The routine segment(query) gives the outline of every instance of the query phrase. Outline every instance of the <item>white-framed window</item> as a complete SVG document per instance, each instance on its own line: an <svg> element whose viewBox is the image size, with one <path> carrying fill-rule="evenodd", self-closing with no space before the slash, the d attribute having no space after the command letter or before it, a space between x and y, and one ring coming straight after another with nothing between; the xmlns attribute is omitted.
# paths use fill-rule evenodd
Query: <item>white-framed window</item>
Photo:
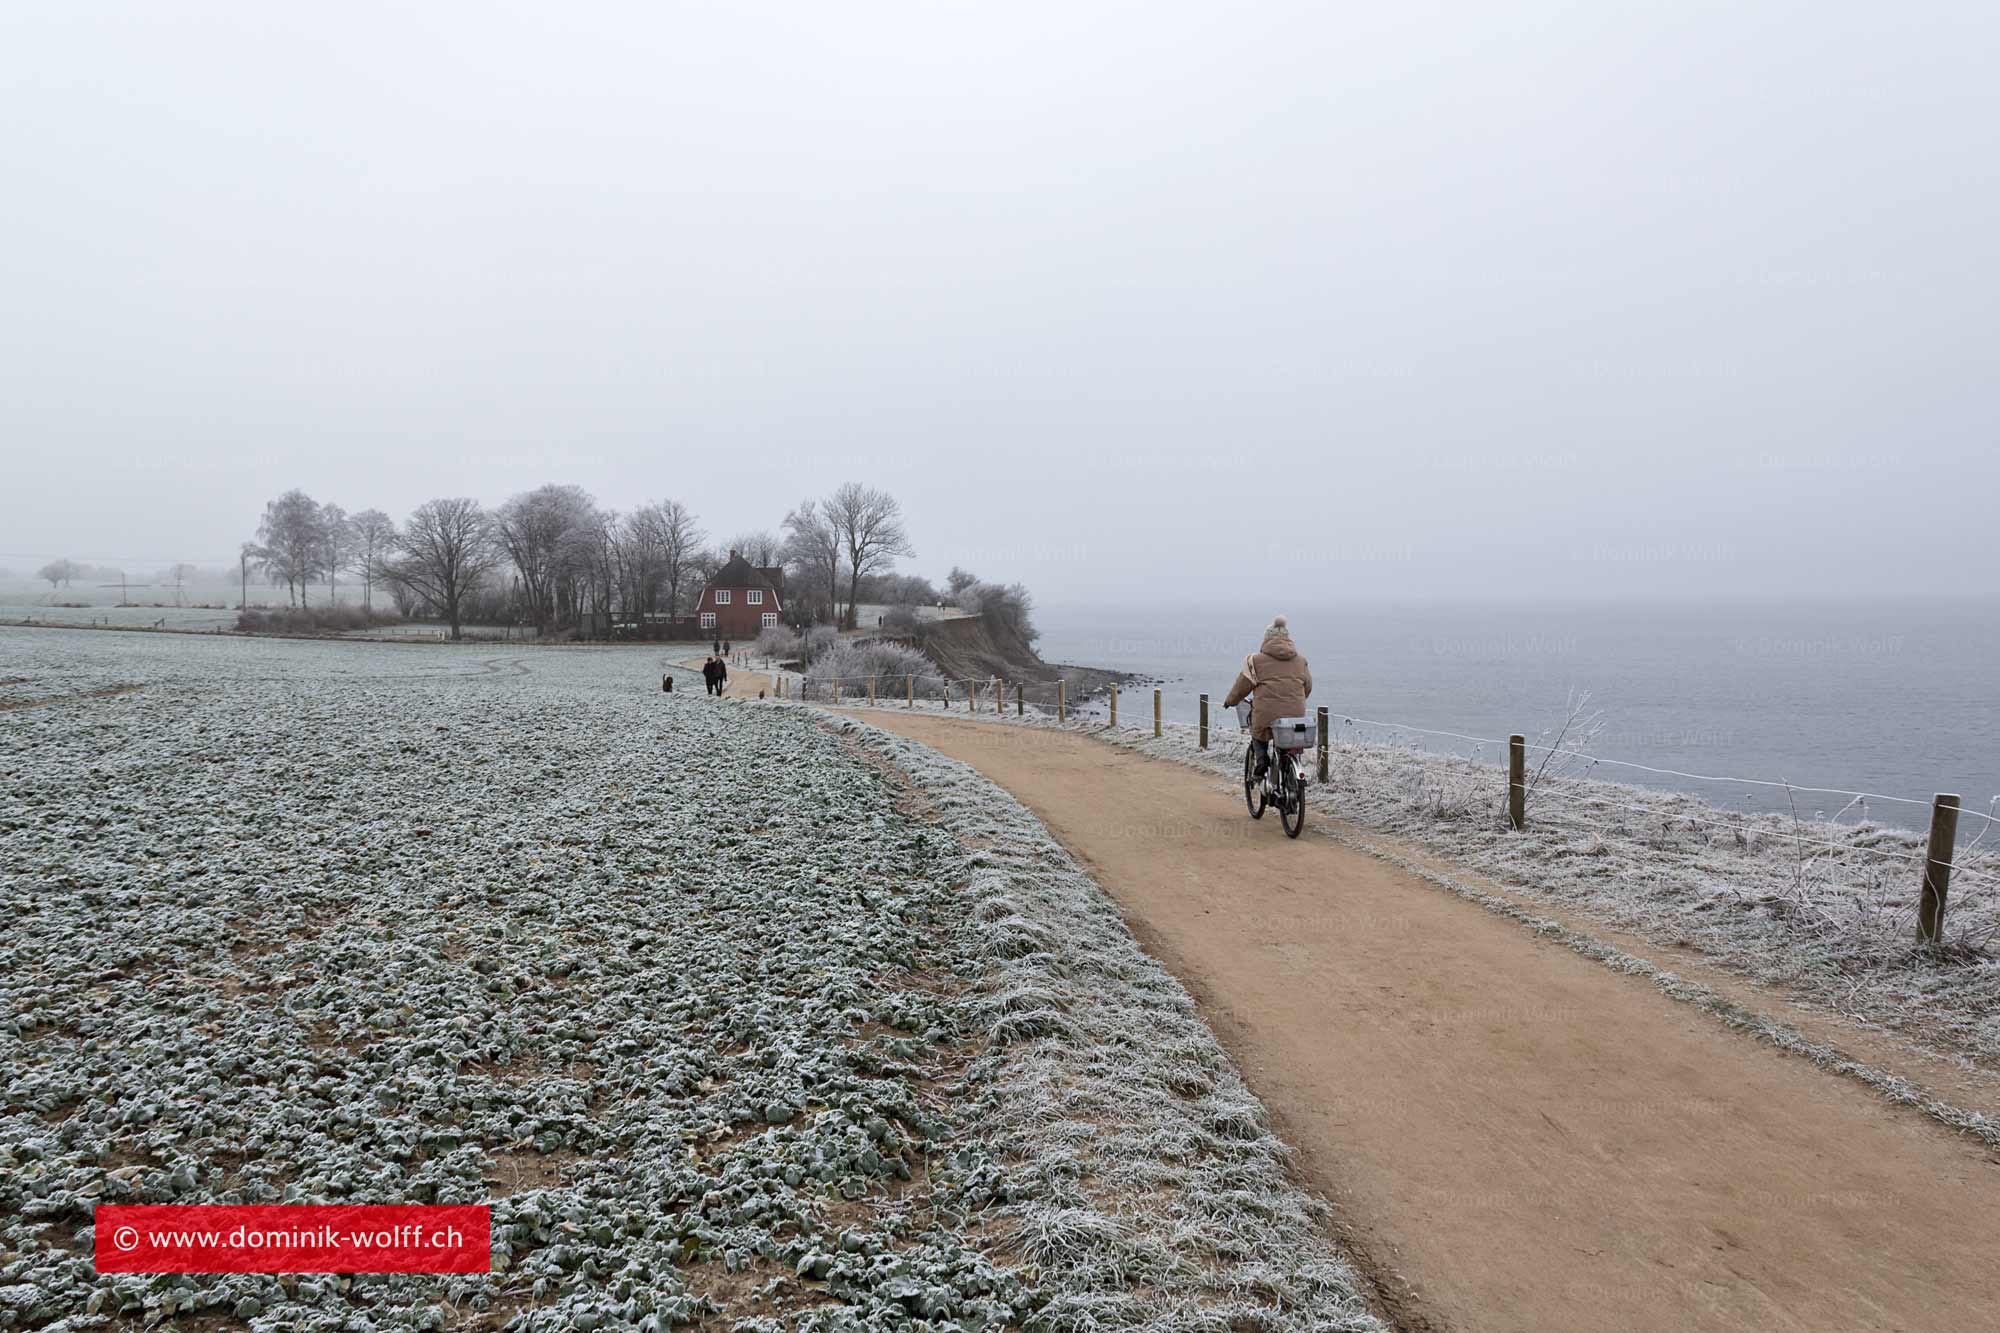
<svg viewBox="0 0 2000 1333"><path fill-rule="evenodd" d="M717 620L716 613L711 611L700 613L700 627L704 629L712 629L716 626Z"/></svg>
<svg viewBox="0 0 2000 1333"><path fill-rule="evenodd" d="M762 590L756 589L751 589L746 591L746 601L748 605L761 605L763 600L763 594Z"/></svg>
<svg viewBox="0 0 2000 1333"><path fill-rule="evenodd" d="M761 624L763 628L770 628L774 627L778 624L779 620L778 614L774 612L763 612L761 619Z"/></svg>
<svg viewBox="0 0 2000 1333"><path fill-rule="evenodd" d="M732 599L732 594L730 590L722 589L717 589L714 594L714 602L716 606L729 605Z"/></svg>

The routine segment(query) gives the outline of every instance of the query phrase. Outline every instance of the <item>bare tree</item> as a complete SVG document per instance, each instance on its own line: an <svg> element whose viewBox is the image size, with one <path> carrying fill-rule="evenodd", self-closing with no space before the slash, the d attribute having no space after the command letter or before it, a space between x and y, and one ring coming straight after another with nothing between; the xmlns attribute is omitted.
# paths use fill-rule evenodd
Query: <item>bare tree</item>
<svg viewBox="0 0 2000 1333"><path fill-rule="evenodd" d="M263 569L267 558L263 548L252 542L240 543L239 552L240 599L238 610L248 609L247 596L247 586L249 569L254 564Z"/></svg>
<svg viewBox="0 0 2000 1333"><path fill-rule="evenodd" d="M384 563L377 577L437 607L448 621L452 639L461 639L463 613L467 597L507 559L505 548L494 534L492 521L476 501L468 498L441 498L426 502L410 516L397 542L398 558Z"/></svg>
<svg viewBox="0 0 2000 1333"><path fill-rule="evenodd" d="M37 577L49 582L53 591L59 584L67 587L82 570L74 561L65 558L53 561L41 567L37 572Z"/></svg>
<svg viewBox="0 0 2000 1333"><path fill-rule="evenodd" d="M325 551L321 507L301 491L295 488L268 504L258 530L261 567L273 581L286 583L293 605L305 605L307 588L323 564Z"/></svg>
<svg viewBox="0 0 2000 1333"><path fill-rule="evenodd" d="M661 574L665 585L668 614L679 614L682 588L689 580L690 566L706 535L699 525L693 512L682 501L667 499L651 507L656 513L655 523L661 562Z"/></svg>
<svg viewBox="0 0 2000 1333"><path fill-rule="evenodd" d="M768 568L777 565L783 545L782 540L775 534L767 530L759 530L738 535L730 541L729 548L737 550L753 567Z"/></svg>
<svg viewBox="0 0 2000 1333"><path fill-rule="evenodd" d="M941 600L937 590L926 577L913 574L888 574L873 580L876 590L876 600L898 606L932 605Z"/></svg>
<svg viewBox="0 0 2000 1333"><path fill-rule="evenodd" d="M851 481L839 487L826 503L824 513L848 562L849 583L845 617L846 628L855 628L859 584L863 577L889 569L896 557L915 554L901 522L899 503L886 492Z"/></svg>
<svg viewBox="0 0 2000 1333"><path fill-rule="evenodd" d="M372 610L372 592L377 564L393 550L397 534L393 520L381 510L371 508L352 515L353 551L355 566L364 580L364 610Z"/></svg>
<svg viewBox="0 0 2000 1333"><path fill-rule="evenodd" d="M783 525L788 537L784 550L785 559L796 571L799 588L813 590L805 600L809 603L814 594L823 595L827 619L837 619L841 544L839 534L833 524L821 510L819 502L807 500L787 514Z"/></svg>
<svg viewBox="0 0 2000 1333"><path fill-rule="evenodd" d="M188 582L199 575L199 569L191 563L177 562L161 574L160 581L174 588L177 606L184 605L185 588Z"/></svg>
<svg viewBox="0 0 2000 1333"><path fill-rule="evenodd" d="M544 631L551 627L562 610L575 611L581 584L595 565L603 526L594 499L578 486L551 484L510 498L493 516L494 531L518 573L526 617Z"/></svg>
<svg viewBox="0 0 2000 1333"><path fill-rule="evenodd" d="M337 605L337 577L341 569L348 566L353 560L355 542L351 519L342 507L329 503L321 508L321 536L324 547L323 564L329 583L329 605Z"/></svg>
<svg viewBox="0 0 2000 1333"><path fill-rule="evenodd" d="M664 608L669 615L678 614L682 589L692 570L692 559L704 535L691 512L681 501L664 500L643 506L625 517L615 530L612 543L617 566L618 580L628 611L649 612Z"/></svg>

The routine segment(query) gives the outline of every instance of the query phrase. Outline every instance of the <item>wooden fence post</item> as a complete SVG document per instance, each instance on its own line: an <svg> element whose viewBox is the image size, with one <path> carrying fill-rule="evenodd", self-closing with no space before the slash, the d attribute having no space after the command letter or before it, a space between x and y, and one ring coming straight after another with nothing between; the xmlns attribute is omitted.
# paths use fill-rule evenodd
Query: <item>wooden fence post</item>
<svg viewBox="0 0 2000 1333"><path fill-rule="evenodd" d="M1066 720L1066 682L1060 678L1057 683L1057 710L1059 723Z"/></svg>
<svg viewBox="0 0 2000 1333"><path fill-rule="evenodd" d="M872 708L877 703L877 676L871 675L869 679L869 703Z"/></svg>
<svg viewBox="0 0 2000 1333"><path fill-rule="evenodd" d="M834 705L838 706L840 699L840 682L837 678L833 681L832 700Z"/></svg>
<svg viewBox="0 0 2000 1333"><path fill-rule="evenodd" d="M1024 716L1024 688L1022 684L1017 682L1015 693L1015 699L1017 716Z"/></svg>
<svg viewBox="0 0 2000 1333"><path fill-rule="evenodd" d="M1153 733L1156 739L1162 736L1162 691L1156 687L1153 692Z"/></svg>
<svg viewBox="0 0 2000 1333"><path fill-rule="evenodd" d="M1004 715L1004 682L996 676L994 680L994 701L996 715Z"/></svg>
<svg viewBox="0 0 2000 1333"><path fill-rule="evenodd" d="M1329 775L1329 713L1327 707L1319 707L1316 714L1317 728L1317 780L1321 783L1327 783Z"/></svg>
<svg viewBox="0 0 2000 1333"><path fill-rule="evenodd" d="M1208 748L1209 734L1209 695L1203 692L1199 697L1199 748L1204 750Z"/></svg>
<svg viewBox="0 0 2000 1333"><path fill-rule="evenodd" d="M1508 815L1511 826L1517 830L1525 828L1525 737L1514 733L1509 739Z"/></svg>
<svg viewBox="0 0 2000 1333"><path fill-rule="evenodd" d="M1112 729L1116 729L1118 724L1117 714L1118 696L1117 687L1114 682L1109 688L1110 718L1109 724Z"/></svg>
<svg viewBox="0 0 2000 1333"><path fill-rule="evenodd" d="M906 708L914 708L914 675L909 673L906 677Z"/></svg>
<svg viewBox="0 0 2000 1333"><path fill-rule="evenodd" d="M1956 831L1961 802L1957 794L1938 794L1934 798L1917 925L1917 939L1920 944L1941 945L1951 866L1955 850Z"/></svg>

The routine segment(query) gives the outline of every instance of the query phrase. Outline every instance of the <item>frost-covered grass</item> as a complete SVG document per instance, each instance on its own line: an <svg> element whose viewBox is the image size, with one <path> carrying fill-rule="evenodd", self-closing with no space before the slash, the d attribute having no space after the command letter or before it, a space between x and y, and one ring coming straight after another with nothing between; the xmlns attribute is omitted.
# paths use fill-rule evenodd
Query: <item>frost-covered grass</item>
<svg viewBox="0 0 2000 1333"><path fill-rule="evenodd" d="M1807 1000L1990 1062L2000 1058L2000 832L1969 813L1962 822L1943 950L1919 947L1913 937L1925 842L1921 833L1897 826L1726 811L1688 795L1580 778L1552 781L1533 797L1526 831L1505 825L1505 771L1498 762L1339 735L1330 749L1330 782L1311 791L1313 810L1449 859L1554 904L1579 908L1658 943L1690 946L1747 976L1788 988ZM1101 720L1068 723L1069 729L1240 782L1244 740L1230 715L1219 716L1204 752L1196 728L1169 724L1155 740L1148 713L1140 727L1107 728ZM1049 728L1059 724L1033 710L1020 719L1010 710L980 719Z"/></svg>
<svg viewBox="0 0 2000 1333"><path fill-rule="evenodd" d="M192 1313L283 1329L454 1327L653 1329L694 1321L734 1328L1318 1329L1373 1326L1262 1117L1179 986L1142 954L1101 894L1020 807L966 769L874 733L834 734L809 709L659 692L657 651L377 645L0 629L0 1318L25 1327L120 1313L150 1322ZM97 1277L88 1259L95 1202L493 1202L496 1273L477 1277Z"/></svg>

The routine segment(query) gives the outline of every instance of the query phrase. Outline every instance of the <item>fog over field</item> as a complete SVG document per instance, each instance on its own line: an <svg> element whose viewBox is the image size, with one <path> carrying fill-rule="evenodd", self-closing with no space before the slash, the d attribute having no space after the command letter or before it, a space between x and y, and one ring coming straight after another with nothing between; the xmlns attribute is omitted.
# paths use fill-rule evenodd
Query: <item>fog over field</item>
<svg viewBox="0 0 2000 1333"><path fill-rule="evenodd" d="M2000 89L1989 76L2000 11L1970 3L1721 6L1096 4L799 6L354 4L310 12L249 4L28 3L10 6L0 49L0 288L1 566L21 575L58 556L137 569L232 566L266 501L287 489L399 517L436 495L498 501L548 481L573 482L621 510L672 494L717 534L775 526L791 503L857 478L898 495L924 573L959 563L1073 602L1233 598L1245 585L1351 596L1947 594L1993 569L1999 220Z"/></svg>

